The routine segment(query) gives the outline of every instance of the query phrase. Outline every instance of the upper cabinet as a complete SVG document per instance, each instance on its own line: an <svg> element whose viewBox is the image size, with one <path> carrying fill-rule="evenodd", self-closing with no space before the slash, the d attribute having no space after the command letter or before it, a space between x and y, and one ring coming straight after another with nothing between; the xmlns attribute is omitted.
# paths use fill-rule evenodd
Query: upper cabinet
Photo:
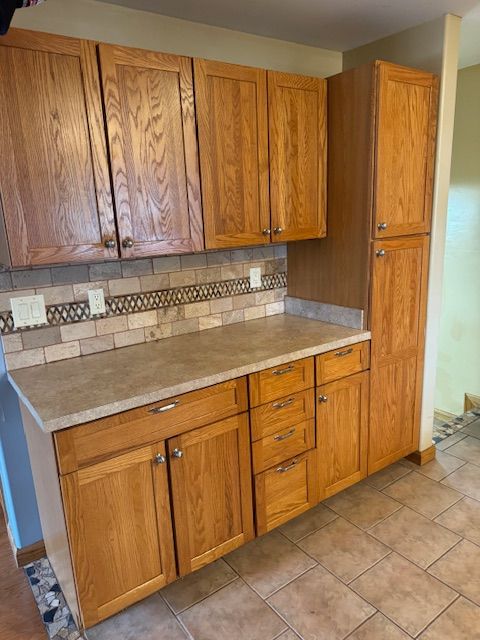
<svg viewBox="0 0 480 640"><path fill-rule="evenodd" d="M326 233L326 80L277 72L268 72L269 146L271 218L272 241L279 242L324 237Z"/></svg>
<svg viewBox="0 0 480 640"><path fill-rule="evenodd" d="M391 237L429 232L430 228L436 125L438 90L438 78L432 74L383 62L377 62L377 111L374 204L374 236L379 237Z"/></svg>
<svg viewBox="0 0 480 640"><path fill-rule="evenodd" d="M117 257L115 224L112 206L95 45L86 41L12 29L0 42L0 191L6 242L0 241L0 261L13 266L37 265L59 262L89 261Z"/></svg>
<svg viewBox="0 0 480 640"><path fill-rule="evenodd" d="M195 90L198 126L206 249L269 243L270 233L268 157L267 77L265 70L205 60L194 60Z"/></svg>
<svg viewBox="0 0 480 640"><path fill-rule="evenodd" d="M199 251L203 249L203 234L191 59L177 56L115 46L99 45L99 54L106 113L106 119L121 255L127 257Z"/></svg>

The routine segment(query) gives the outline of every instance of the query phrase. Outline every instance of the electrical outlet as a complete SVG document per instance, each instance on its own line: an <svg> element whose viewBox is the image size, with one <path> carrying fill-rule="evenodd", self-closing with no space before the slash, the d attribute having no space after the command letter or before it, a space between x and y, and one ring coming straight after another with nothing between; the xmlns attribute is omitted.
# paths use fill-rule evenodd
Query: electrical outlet
<svg viewBox="0 0 480 640"><path fill-rule="evenodd" d="M101 287L100 289L90 290L88 292L88 298L91 316L95 315L104 314L106 310L105 305L104 291Z"/></svg>
<svg viewBox="0 0 480 640"><path fill-rule="evenodd" d="M259 267L252 267L254 268L250 268L250 287L252 288L256 288L261 287L262 282L261 281L261 268Z"/></svg>
<svg viewBox="0 0 480 640"><path fill-rule="evenodd" d="M34 295L32 296L27 296L14 298L10 298L10 302L15 328L35 326L45 324L47 323L45 304L43 295Z"/></svg>

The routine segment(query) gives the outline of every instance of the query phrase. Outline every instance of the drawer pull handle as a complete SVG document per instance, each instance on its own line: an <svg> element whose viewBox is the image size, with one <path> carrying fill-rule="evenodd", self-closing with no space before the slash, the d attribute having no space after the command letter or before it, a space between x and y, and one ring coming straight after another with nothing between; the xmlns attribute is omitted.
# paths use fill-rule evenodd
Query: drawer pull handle
<svg viewBox="0 0 480 640"><path fill-rule="evenodd" d="M320 397L318 398L321 403L326 403L328 401L328 397L327 396L322 394L322 395L318 396Z"/></svg>
<svg viewBox="0 0 480 640"><path fill-rule="evenodd" d="M343 351L339 351L335 353L336 358L337 357L341 357L346 356L352 353L353 352L353 348L350 348Z"/></svg>
<svg viewBox="0 0 480 640"><path fill-rule="evenodd" d="M164 464L166 461L166 457L163 455L159 453L157 453L154 458L155 465L156 464Z"/></svg>
<svg viewBox="0 0 480 640"><path fill-rule="evenodd" d="M276 470L276 472L280 473L284 473L287 472L293 468L298 464L298 460L296 459L294 459L290 465L286 466L279 466Z"/></svg>
<svg viewBox="0 0 480 640"><path fill-rule="evenodd" d="M183 451L177 448L174 448L172 453L172 457L179 459L180 459L184 456Z"/></svg>
<svg viewBox="0 0 480 640"><path fill-rule="evenodd" d="M175 401L169 404L163 406L157 407L152 408L148 410L149 413L154 415L168 411L177 407L180 401L179 400L175 400Z"/></svg>
<svg viewBox="0 0 480 640"><path fill-rule="evenodd" d="M272 371L272 374L278 376L278 375L282 375L290 372L294 370L294 366L292 365L290 365L282 369L276 369Z"/></svg>
<svg viewBox="0 0 480 640"><path fill-rule="evenodd" d="M292 436L295 432L295 428L291 428L287 433L283 434L279 434L273 437L273 440L279 442L277 441L282 441Z"/></svg>
<svg viewBox="0 0 480 640"><path fill-rule="evenodd" d="M290 398L286 400L281 402L276 402L272 404L273 408L280 409L284 408L293 404L294 400L294 398Z"/></svg>

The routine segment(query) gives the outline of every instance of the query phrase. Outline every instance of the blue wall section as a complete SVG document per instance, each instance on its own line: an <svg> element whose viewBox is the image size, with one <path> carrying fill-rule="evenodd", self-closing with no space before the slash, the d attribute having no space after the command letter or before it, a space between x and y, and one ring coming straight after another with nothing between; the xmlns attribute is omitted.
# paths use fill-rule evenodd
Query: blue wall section
<svg viewBox="0 0 480 640"><path fill-rule="evenodd" d="M3 354L0 348L0 476L2 484L10 528L17 548L25 547L42 539L42 534L38 512L26 441L23 429L17 396L7 379Z"/></svg>

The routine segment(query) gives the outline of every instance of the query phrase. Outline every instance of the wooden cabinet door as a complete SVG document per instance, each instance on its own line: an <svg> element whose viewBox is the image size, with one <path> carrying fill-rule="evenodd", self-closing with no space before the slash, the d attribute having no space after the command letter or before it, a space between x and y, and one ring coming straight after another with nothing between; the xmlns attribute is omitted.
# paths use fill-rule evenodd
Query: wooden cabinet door
<svg viewBox="0 0 480 640"><path fill-rule="evenodd" d="M101 44L99 51L116 208L122 256L126 257L198 251L204 249L192 74L192 62L190 58Z"/></svg>
<svg viewBox="0 0 480 640"><path fill-rule="evenodd" d="M369 443L369 474L416 450L418 445L424 350L429 243L428 236L374 242L373 261L371 328L372 332L371 367L370 436Z"/></svg>
<svg viewBox="0 0 480 640"><path fill-rule="evenodd" d="M374 229L375 237L390 237L428 232L430 228L438 93L438 78L432 74L387 63L379 62L377 68L378 89L375 178Z"/></svg>
<svg viewBox="0 0 480 640"><path fill-rule="evenodd" d="M270 231L268 160L267 88L265 70L211 61L195 59L194 63L196 100L206 249L262 244L270 241Z"/></svg>
<svg viewBox="0 0 480 640"><path fill-rule="evenodd" d="M156 591L176 577L166 461L157 464L156 455L165 456L165 448L162 442L114 458L61 477L65 513L79 600L84 624L89 627Z"/></svg>
<svg viewBox="0 0 480 640"><path fill-rule="evenodd" d="M112 204L95 45L91 42L34 32L12 29L0 41L0 185L1 203L8 244L0 259L14 266L86 261L117 257L116 242L110 250L103 244L108 240L116 240L116 234Z"/></svg>
<svg viewBox="0 0 480 640"><path fill-rule="evenodd" d="M268 78L270 189L272 237L273 242L280 242L324 237L326 233L326 81L322 79L269 71Z"/></svg>
<svg viewBox="0 0 480 640"><path fill-rule="evenodd" d="M330 496L363 479L367 474L368 432L369 398L369 372L365 371L324 385L317 388L317 444L320 486L320 494L322 499Z"/></svg>
<svg viewBox="0 0 480 640"><path fill-rule="evenodd" d="M171 483L177 555L180 575L184 575L207 564L247 542L254 537L248 416L244 413L192 431L167 441L170 460Z"/></svg>

